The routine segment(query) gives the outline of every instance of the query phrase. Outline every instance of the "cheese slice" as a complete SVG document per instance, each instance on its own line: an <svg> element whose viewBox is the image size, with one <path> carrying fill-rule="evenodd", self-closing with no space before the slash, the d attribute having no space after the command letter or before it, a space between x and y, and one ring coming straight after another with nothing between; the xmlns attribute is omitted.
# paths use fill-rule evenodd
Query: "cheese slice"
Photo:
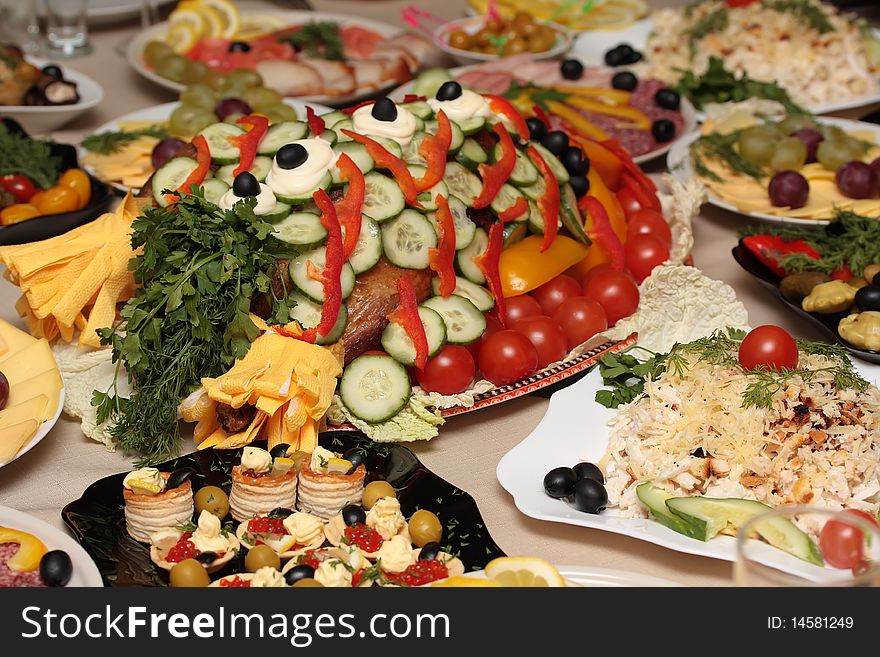
<svg viewBox="0 0 880 657"><path fill-rule="evenodd" d="M32 419L40 423L49 402L48 395L41 394L24 401L14 406L8 406L0 412L0 429L12 426L19 423Z"/></svg>
<svg viewBox="0 0 880 657"><path fill-rule="evenodd" d="M52 369L57 370L57 364L54 358L47 340L41 339L19 352L8 354L0 359L0 369L8 379L10 386L21 382Z"/></svg>
<svg viewBox="0 0 880 657"><path fill-rule="evenodd" d="M37 341L36 339L4 320L0 320L0 356L5 356L7 353L20 351L31 345Z"/></svg>
<svg viewBox="0 0 880 657"><path fill-rule="evenodd" d="M44 394L48 400L42 417L37 418L40 422L45 421L53 417L57 411L61 390L63 386L63 382L58 370L48 370L22 382L10 387L9 398L7 402L7 409Z"/></svg>
<svg viewBox="0 0 880 657"><path fill-rule="evenodd" d="M13 459L27 442L35 433L40 423L34 419L27 419L6 427L0 428L0 464L4 464Z"/></svg>

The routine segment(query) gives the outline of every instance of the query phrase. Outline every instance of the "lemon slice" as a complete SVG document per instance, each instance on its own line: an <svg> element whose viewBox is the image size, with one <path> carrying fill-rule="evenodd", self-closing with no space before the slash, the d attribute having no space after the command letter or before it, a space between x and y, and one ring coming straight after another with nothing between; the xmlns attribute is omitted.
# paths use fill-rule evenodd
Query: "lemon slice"
<svg viewBox="0 0 880 657"><path fill-rule="evenodd" d="M272 474L274 476L283 476L289 472L295 465L295 461L291 458L285 457L279 457L274 459L273 463Z"/></svg>
<svg viewBox="0 0 880 657"><path fill-rule="evenodd" d="M500 585L492 580L479 578L474 578L459 576L454 576L446 579L434 582L429 586L434 587L499 587Z"/></svg>
<svg viewBox="0 0 880 657"><path fill-rule="evenodd" d="M338 458L328 458L327 471L329 473L347 473L352 467L352 463L346 459Z"/></svg>
<svg viewBox="0 0 880 657"><path fill-rule="evenodd" d="M235 36L238 40L248 40L258 38L279 29L283 28L286 23L281 17L267 14L246 14L241 16L238 31Z"/></svg>
<svg viewBox="0 0 880 657"><path fill-rule="evenodd" d="M186 26L194 32L198 38L205 34L207 26L201 11L195 8L195 2L184 2L169 15L169 32L174 29L182 26Z"/></svg>
<svg viewBox="0 0 880 657"><path fill-rule="evenodd" d="M488 563L485 569L486 576L501 586L512 587L566 587L565 580L554 566L545 560L537 557L499 557Z"/></svg>
<svg viewBox="0 0 880 657"><path fill-rule="evenodd" d="M165 41L169 44L176 53L184 53L193 48L200 38L200 33L193 29L190 24L184 23L180 23L170 27L165 37Z"/></svg>
<svg viewBox="0 0 880 657"><path fill-rule="evenodd" d="M238 10L234 3L229 0L195 0L196 4L200 5L203 10L213 12L222 24L222 28L217 36L228 39L234 38L239 30L240 20L240 15Z"/></svg>
<svg viewBox="0 0 880 657"><path fill-rule="evenodd" d="M164 488L154 483L146 481L133 480L129 482L129 486L133 494L151 495L155 495L163 492Z"/></svg>
<svg viewBox="0 0 880 657"><path fill-rule="evenodd" d="M18 544L19 548L13 557L7 561L7 566L12 570L20 572L29 572L37 569L43 556L48 551L45 545L36 537L28 533L10 528L0 527L0 544L11 543Z"/></svg>

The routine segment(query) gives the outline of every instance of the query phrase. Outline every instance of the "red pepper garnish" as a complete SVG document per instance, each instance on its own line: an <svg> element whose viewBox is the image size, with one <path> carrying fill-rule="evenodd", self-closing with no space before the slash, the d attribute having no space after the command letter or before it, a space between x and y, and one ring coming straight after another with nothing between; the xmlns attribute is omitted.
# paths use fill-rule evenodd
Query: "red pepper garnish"
<svg viewBox="0 0 880 657"><path fill-rule="evenodd" d="M422 209L423 207L417 200L418 190L405 162L391 153L379 143L372 139L349 130L343 128L342 132L357 142L365 146L369 155L375 162L377 167L386 169L391 172L401 189L407 202L412 206Z"/></svg>
<svg viewBox="0 0 880 657"><path fill-rule="evenodd" d="M357 246L361 228L362 218L362 209L365 197L365 179L363 173L360 169L347 154L342 153L337 162L342 179L349 183L348 189L343 199L336 204L336 210L339 223L345 227L343 256L345 261L349 259Z"/></svg>
<svg viewBox="0 0 880 657"><path fill-rule="evenodd" d="M555 239L558 229L558 223L560 207L560 194L558 182L552 170L534 146L530 145L527 150L532 161L538 167L545 184L545 191L537 202L544 221L544 231L541 249L542 253L547 250Z"/></svg>
<svg viewBox="0 0 880 657"><path fill-rule="evenodd" d="M447 199L440 194L437 198L437 209L436 213L438 240L438 248L429 249L429 267L438 274L440 281L439 291L442 297L448 297L453 293L457 286L454 265L456 250L456 241L454 221Z"/></svg>
<svg viewBox="0 0 880 657"><path fill-rule="evenodd" d="M206 139L201 135L196 135L192 140L192 144L196 148L197 158L197 167L177 189L176 191L165 194L165 199L170 203L174 203L181 195L190 193L191 185L200 185L206 178L211 166L211 157L209 148Z"/></svg>
<svg viewBox="0 0 880 657"><path fill-rule="evenodd" d="M634 162L626 149L615 139L609 139L598 143L618 157L623 165L625 171L631 175L639 184L642 188L655 194L657 190L656 186L650 178Z"/></svg>
<svg viewBox="0 0 880 657"><path fill-rule="evenodd" d="M540 120L544 123L545 127L549 129L551 126L551 121L550 117L544 109L540 105L536 104L532 106L532 110L536 118Z"/></svg>
<svg viewBox="0 0 880 657"><path fill-rule="evenodd" d="M425 367L428 356L428 344L424 326L418 311L418 302L412 281L408 275L404 274L397 281L397 288L399 296L399 306L386 317L389 321L399 325L406 333L413 343L416 351L414 364L416 368L421 369Z"/></svg>
<svg viewBox="0 0 880 657"><path fill-rule="evenodd" d="M348 115L352 115L355 111L363 107L374 104L376 100L367 100L359 103L355 105L345 108L341 109L342 112Z"/></svg>
<svg viewBox="0 0 880 657"><path fill-rule="evenodd" d="M591 220L591 229L587 232L589 239L602 247L611 259L610 264L617 271L623 271L625 264L625 254L623 245L611 225L610 219L602 203L595 197L591 195L584 195L579 201L578 206L582 213Z"/></svg>
<svg viewBox="0 0 880 657"><path fill-rule="evenodd" d="M450 122L444 111L440 110L437 115L438 125L437 132L433 135L427 135L420 144L419 151L426 161L426 172L421 178L415 181L416 188L420 192L426 191L439 183L443 178L452 137L452 132Z"/></svg>
<svg viewBox="0 0 880 657"><path fill-rule="evenodd" d="M325 123L323 119L317 115L311 106L306 106L307 125L312 135L316 137L320 136L325 131Z"/></svg>
<svg viewBox="0 0 880 657"><path fill-rule="evenodd" d="M659 200L655 192L647 189L638 182L628 171L624 171L622 178L623 180L623 186L629 190L642 208L649 209L659 212L662 210Z"/></svg>
<svg viewBox="0 0 880 657"><path fill-rule="evenodd" d="M229 138L230 141L239 147L240 151L240 161L239 165L233 172L234 176L251 169L257 154L257 150L260 142L266 133L269 125L268 119L264 116L256 114L251 114L240 118L235 122L242 125L250 126L250 130L241 135Z"/></svg>
<svg viewBox="0 0 880 657"><path fill-rule="evenodd" d="M489 206L498 194L503 185L507 182L514 168L516 161L516 148L510 135L501 123L497 123L491 126L498 137L502 149L501 156L497 161L491 164L481 163L478 168L482 181L482 188L481 192L474 201L474 208L479 209Z"/></svg>
<svg viewBox="0 0 880 657"><path fill-rule="evenodd" d="M506 307L500 277L499 266L504 237L502 223L497 222L490 227L488 235L488 243L485 251L474 259L475 264L485 277L489 288L495 300L496 315L502 326L506 328Z"/></svg>
<svg viewBox="0 0 880 657"><path fill-rule="evenodd" d="M423 102L427 100L427 96L421 96L413 94L407 94L404 96L403 103Z"/></svg>
<svg viewBox="0 0 880 657"><path fill-rule="evenodd" d="M513 126L519 137L524 141L528 141L530 137L530 131L524 117L512 104L509 100L501 96L492 94L483 94L484 98L488 101L489 107L493 114L500 115L507 119Z"/></svg>
<svg viewBox="0 0 880 657"><path fill-rule="evenodd" d="M325 251L325 267L319 270L310 260L307 264L307 272L310 277L321 282L323 286L324 298L321 313L321 319L318 325L304 332L300 339L309 342L314 342L317 336L329 334L338 318L342 302L341 273L345 262L341 230L334 204L325 190L319 189L313 194L313 198L321 212L321 223L327 231L328 235Z"/></svg>
<svg viewBox="0 0 880 657"><path fill-rule="evenodd" d="M844 282L849 282L853 279L854 275L849 265L845 263L842 266L834 270L828 277L832 280L840 280Z"/></svg>
<svg viewBox="0 0 880 657"><path fill-rule="evenodd" d="M529 206L528 202L524 197L519 196L513 205L501 212L498 216L499 220L503 223L507 223L517 219L529 210Z"/></svg>
<svg viewBox="0 0 880 657"><path fill-rule="evenodd" d="M781 278L788 274L781 264L784 256L795 253L802 253L813 259L821 259L820 255L810 244L803 240L795 240L787 241L776 235L763 234L759 235L752 235L742 238L742 243L756 258L769 268Z"/></svg>

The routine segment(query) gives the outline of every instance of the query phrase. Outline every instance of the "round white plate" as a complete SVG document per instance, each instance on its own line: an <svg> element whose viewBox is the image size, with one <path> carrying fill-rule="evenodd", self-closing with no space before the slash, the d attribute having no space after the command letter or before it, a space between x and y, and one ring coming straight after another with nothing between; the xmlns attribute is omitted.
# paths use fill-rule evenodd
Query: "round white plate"
<svg viewBox="0 0 880 657"><path fill-rule="evenodd" d="M682 587L682 584L667 579L639 573L620 570L588 566L571 566L563 565L556 567L562 576L570 582L580 587ZM465 577L477 579L486 579L485 571L466 572Z"/></svg>
<svg viewBox="0 0 880 657"><path fill-rule="evenodd" d="M571 48L570 56L579 58L585 65L604 66L604 55L606 51L621 43L627 43L637 50L644 51L647 45L648 38L653 29L653 20L649 17L636 22L630 27L624 30L616 31L596 31L580 33L576 38ZM816 114L823 114L861 107L873 103L880 102L880 92L873 94L847 98L806 107L810 111ZM880 35L880 29L875 29L875 34Z"/></svg>
<svg viewBox="0 0 880 657"><path fill-rule="evenodd" d="M34 435L19 451L12 460L6 463L0 464L0 468L10 464L24 455L32 449L45 438L57 422L62 412L65 399L65 390L63 386L59 395L58 407L54 416L41 424Z"/></svg>
<svg viewBox="0 0 880 657"><path fill-rule="evenodd" d="M580 461L598 462L607 450L609 437L607 423L618 413L595 402L595 392L603 387L599 370L595 368L579 381L552 395L547 413L532 433L503 457L497 466L496 475L501 485L511 494L518 509L527 516L540 520L569 524L629 536L680 552L729 561L736 561L735 538L731 536L720 536L704 542L684 536L650 519L620 517L617 509L608 509L599 514L582 513L564 501L551 498L543 490L542 481L544 474L555 467L575 464ZM761 559L770 566L818 582L825 570L770 546ZM880 367L854 361L855 367L867 380L877 385Z"/></svg>
<svg viewBox="0 0 880 657"><path fill-rule="evenodd" d="M6 105L0 106L0 114L17 121L31 134L42 134L50 132L58 128L99 104L103 99L104 95L102 87L91 78L77 71L64 62L51 62L58 64L62 69L65 79L76 83L80 99L79 103L68 105L40 106L16 106ZM28 56L27 61L38 67L43 67L51 61L41 58Z"/></svg>
<svg viewBox="0 0 880 657"><path fill-rule="evenodd" d="M66 587L103 587L103 581L96 565L82 547L71 537L65 533L30 515L5 506L0 506L0 526L24 531L34 535L43 542L50 551L58 549L65 551L71 558L73 565L73 571L72 578Z"/></svg>
<svg viewBox="0 0 880 657"><path fill-rule="evenodd" d="M142 12L144 3L149 2L156 8L169 4L175 0L87 0L86 15L90 25L101 25L139 16ZM46 14L45 2L38 2L38 14L42 17Z"/></svg>
<svg viewBox="0 0 880 657"><path fill-rule="evenodd" d="M670 150L667 159L667 166L671 173L681 182L696 176L694 172L690 155L690 145L700 137L700 133L695 132L676 142ZM820 226L827 225L831 219L825 220L817 220L780 216L757 212L744 212L731 203L720 199L709 190L708 202L717 207L760 221L783 224L796 224L814 226ZM873 132L876 143L880 144L880 125L829 117L821 117L821 123L837 126L847 131L854 131Z"/></svg>
<svg viewBox="0 0 880 657"><path fill-rule="evenodd" d="M319 21L333 21L343 26L354 25L375 31L385 37L391 37L399 33L400 29L374 20L334 13L303 11L278 11L271 14L286 21L286 25ZM149 68L144 61L142 54L147 43L167 31L168 23L163 22L142 31L129 43L126 56L129 64L142 76L163 87L179 92L187 86L161 77ZM372 96L392 87L396 83L392 81L378 88L359 89L350 94L342 96L314 95L297 97L298 100L325 103L336 106L345 106L368 96Z"/></svg>
<svg viewBox="0 0 880 657"><path fill-rule="evenodd" d="M103 125L94 131L94 134L119 130L120 124L129 121L152 121L157 123L167 121L175 109L180 106L179 100L154 106L133 112L113 120ZM318 103L286 98L284 102L295 109L302 120L305 120L306 107L310 106L317 114L321 114L332 111L329 107ZM129 189L119 183L105 181L119 191L126 193ZM84 165L84 169L93 176L100 179L96 170L90 166ZM79 156L81 160L89 151L79 145ZM136 193L137 189L131 190Z"/></svg>

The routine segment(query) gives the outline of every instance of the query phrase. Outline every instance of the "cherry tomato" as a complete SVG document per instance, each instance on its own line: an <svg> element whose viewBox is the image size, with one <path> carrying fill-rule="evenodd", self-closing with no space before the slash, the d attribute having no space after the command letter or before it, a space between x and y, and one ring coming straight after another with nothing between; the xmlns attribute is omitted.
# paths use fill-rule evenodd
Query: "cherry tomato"
<svg viewBox="0 0 880 657"><path fill-rule="evenodd" d="M826 562L834 568L850 569L856 566L862 561L864 546L864 532L854 524L836 520L829 520L822 529L819 538L819 545Z"/></svg>
<svg viewBox="0 0 880 657"><path fill-rule="evenodd" d="M478 360L479 354L482 347L488 337L504 328L493 312L485 313L486 324L486 328L480 339L465 346L471 354L476 363Z"/></svg>
<svg viewBox="0 0 880 657"><path fill-rule="evenodd" d="M632 214L628 219L627 224L628 241L636 234L649 234L661 240L668 248L671 247L672 241L671 231L669 226L662 214L650 209L640 209Z"/></svg>
<svg viewBox="0 0 880 657"><path fill-rule="evenodd" d="M617 198L628 220L633 215L642 208L642 207L638 199L633 192L624 186L616 192Z"/></svg>
<svg viewBox="0 0 880 657"><path fill-rule="evenodd" d="M31 204L19 203L5 207L0 213L0 224L5 225L9 225L30 219L40 215L40 211Z"/></svg>
<svg viewBox="0 0 880 657"><path fill-rule="evenodd" d="M880 522L876 517L865 511L856 509L845 509L844 512L852 514L858 516L862 520L877 527L880 527Z"/></svg>
<svg viewBox="0 0 880 657"><path fill-rule="evenodd" d="M566 336L559 322L546 315L525 317L511 326L513 330L523 335L530 341L537 351L538 359L537 369L542 369L553 363L561 360L567 352L567 345Z"/></svg>
<svg viewBox="0 0 880 657"><path fill-rule="evenodd" d="M537 301L543 310L544 314L551 316L563 301L571 297L581 295L581 286L575 278L564 274L560 274L543 285L537 288L530 293L533 298Z"/></svg>
<svg viewBox="0 0 880 657"><path fill-rule="evenodd" d="M560 325L566 337L568 350L570 350L586 341L598 333L607 329L608 325L606 314L602 306L596 301L585 296L576 296L568 299L559 306L553 317Z"/></svg>
<svg viewBox="0 0 880 657"><path fill-rule="evenodd" d="M431 392L436 392L443 395L452 395L461 393L469 387L473 381L476 369L473 357L466 347L455 345L447 345L434 357L428 360L423 370L416 369L416 377L420 386L425 390Z"/></svg>
<svg viewBox="0 0 880 657"><path fill-rule="evenodd" d="M544 314L540 304L534 298L527 294L523 294L505 299L507 325L511 326L521 319L531 316L536 316Z"/></svg>
<svg viewBox="0 0 880 657"><path fill-rule="evenodd" d="M535 371L538 365L538 354L536 349L526 337L519 333L509 329L505 329L495 333L488 338L482 348L479 355L479 368L485 377L494 384L499 386L508 384L523 378Z"/></svg>
<svg viewBox="0 0 880 657"><path fill-rule="evenodd" d="M64 213L73 211L77 209L79 205L79 197L76 191L72 187L56 186L47 190L36 193L32 199L32 204L36 206L41 214L47 215Z"/></svg>
<svg viewBox="0 0 880 657"><path fill-rule="evenodd" d="M79 198L79 205L77 209L81 209L87 205L91 196L91 180L86 172L77 168L73 168L66 171L59 180L58 185L72 188L77 194Z"/></svg>
<svg viewBox="0 0 880 657"><path fill-rule="evenodd" d="M14 196L17 203L28 203L37 191L36 185L30 179L22 175L7 175L0 178L0 183L5 190Z"/></svg>
<svg viewBox="0 0 880 657"><path fill-rule="evenodd" d="M781 370L796 368L798 361L798 349L794 338L786 331L778 326L764 325L751 330L741 342L738 353L740 365L747 370L760 368Z"/></svg>
<svg viewBox="0 0 880 657"><path fill-rule="evenodd" d="M649 234L636 234L629 237L625 245L625 259L626 265L635 278L637 283L640 283L649 276L653 269L669 259L669 247L659 238Z"/></svg>
<svg viewBox="0 0 880 657"><path fill-rule="evenodd" d="M617 272L611 264L606 262L598 265L589 270L582 280L582 288L586 285L591 278L603 272L614 272L621 273L629 278L635 284L635 279L629 270L625 269L621 272Z"/></svg>
<svg viewBox="0 0 880 657"><path fill-rule="evenodd" d="M632 278L625 273L616 271L611 268L607 268L589 276L584 285L584 295L598 302L604 309L609 327L613 326L617 321L632 314L638 308L639 296L638 288Z"/></svg>

